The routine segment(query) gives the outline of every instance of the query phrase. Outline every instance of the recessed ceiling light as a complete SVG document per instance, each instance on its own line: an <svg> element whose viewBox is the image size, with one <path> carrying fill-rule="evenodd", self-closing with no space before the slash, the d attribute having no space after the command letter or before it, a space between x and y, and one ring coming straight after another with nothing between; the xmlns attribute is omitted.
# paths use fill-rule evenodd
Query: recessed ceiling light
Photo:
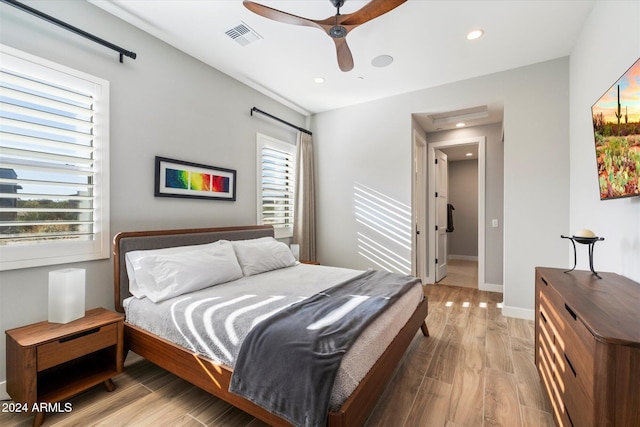
<svg viewBox="0 0 640 427"><path fill-rule="evenodd" d="M372 59L371 64L376 67L385 67L391 64L394 60L393 56L387 55L380 55Z"/></svg>
<svg viewBox="0 0 640 427"><path fill-rule="evenodd" d="M325 82L325 79L322 77L317 77L313 79L316 84L321 84Z"/></svg>
<svg viewBox="0 0 640 427"><path fill-rule="evenodd" d="M466 124L463 122L458 122L457 124L456 122L456 127L460 128L465 126Z"/></svg>
<svg viewBox="0 0 640 427"><path fill-rule="evenodd" d="M476 29L469 32L466 37L469 40L475 40L483 36L484 32L484 30L480 29Z"/></svg>
<svg viewBox="0 0 640 427"><path fill-rule="evenodd" d="M468 157L470 157L474 154L470 152L468 153L466 153L467 158Z"/></svg>

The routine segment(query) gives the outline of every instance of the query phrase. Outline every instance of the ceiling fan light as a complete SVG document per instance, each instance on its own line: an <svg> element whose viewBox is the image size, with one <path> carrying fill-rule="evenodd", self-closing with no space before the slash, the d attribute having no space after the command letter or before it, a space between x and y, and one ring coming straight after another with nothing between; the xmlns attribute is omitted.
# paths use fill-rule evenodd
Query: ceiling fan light
<svg viewBox="0 0 640 427"><path fill-rule="evenodd" d="M474 29L467 34L466 38L469 40L475 40L483 36L484 34L484 30L480 29Z"/></svg>

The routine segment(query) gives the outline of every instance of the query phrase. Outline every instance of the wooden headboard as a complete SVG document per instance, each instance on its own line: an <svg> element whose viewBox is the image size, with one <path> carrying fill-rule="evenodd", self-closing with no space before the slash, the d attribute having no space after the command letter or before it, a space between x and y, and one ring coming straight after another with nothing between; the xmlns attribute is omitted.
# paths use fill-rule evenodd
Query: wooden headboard
<svg viewBox="0 0 640 427"><path fill-rule="evenodd" d="M129 281L126 269L125 256L127 252L138 250L144 250L211 243L220 240L243 240L269 236L274 237L273 226L258 226L248 226L213 228L165 230L121 232L114 237L114 297L115 309L120 312L124 312L122 301L130 296L129 288Z"/></svg>

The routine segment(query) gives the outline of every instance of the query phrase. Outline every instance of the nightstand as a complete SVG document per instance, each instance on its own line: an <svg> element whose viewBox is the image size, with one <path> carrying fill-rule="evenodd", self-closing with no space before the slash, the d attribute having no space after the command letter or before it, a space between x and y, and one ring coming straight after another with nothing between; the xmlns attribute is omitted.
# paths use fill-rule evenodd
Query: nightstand
<svg viewBox="0 0 640 427"><path fill-rule="evenodd" d="M116 387L110 378L123 371L123 316L102 308L96 308L86 312L84 317L65 324L50 323L45 321L6 331L7 391L14 401L35 414L34 427L42 424L47 408L52 406L46 404L60 402L102 382L108 391L113 391Z"/></svg>

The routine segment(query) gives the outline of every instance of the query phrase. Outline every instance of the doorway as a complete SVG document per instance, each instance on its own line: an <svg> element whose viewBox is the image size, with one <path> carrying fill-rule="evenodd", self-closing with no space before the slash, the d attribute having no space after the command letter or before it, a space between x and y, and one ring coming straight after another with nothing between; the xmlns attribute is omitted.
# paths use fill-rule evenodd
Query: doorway
<svg viewBox="0 0 640 427"><path fill-rule="evenodd" d="M413 252L425 257L424 267L426 271L420 276L424 282L432 284L436 282L437 265L436 256L438 249L438 233L435 228L438 221L436 197L436 175L435 160L437 155L436 151L447 151L454 148L476 147L478 154L478 177L477 181L478 201L478 227L477 288L485 291L485 245L485 172L486 164L485 155L486 137L482 136L431 143L426 145L427 159L423 166L426 166L426 172L420 169L420 162L415 161L415 172L416 182L418 176L424 175L428 180L414 183L414 203L416 199L415 191L427 194L426 209L414 209L416 218L416 231L424 230L426 247L421 255L416 245ZM417 148L418 140L414 135L414 157L418 152Z"/></svg>

